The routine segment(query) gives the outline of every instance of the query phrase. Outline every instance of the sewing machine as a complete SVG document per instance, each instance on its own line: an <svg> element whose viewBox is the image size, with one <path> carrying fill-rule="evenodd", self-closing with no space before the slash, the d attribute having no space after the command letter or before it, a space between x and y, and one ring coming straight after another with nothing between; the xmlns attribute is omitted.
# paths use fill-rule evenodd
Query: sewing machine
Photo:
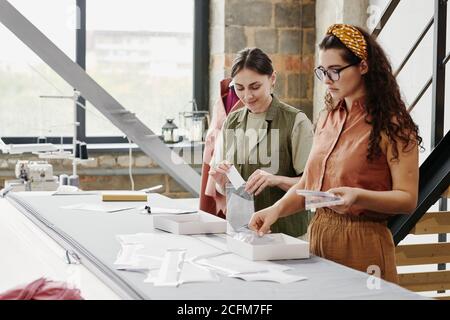
<svg viewBox="0 0 450 320"><path fill-rule="evenodd" d="M45 161L32 161L20 160L16 163L15 170L15 176L18 180L5 180L5 188L12 187L12 191L55 191L59 185L57 176L53 176L53 166Z"/></svg>

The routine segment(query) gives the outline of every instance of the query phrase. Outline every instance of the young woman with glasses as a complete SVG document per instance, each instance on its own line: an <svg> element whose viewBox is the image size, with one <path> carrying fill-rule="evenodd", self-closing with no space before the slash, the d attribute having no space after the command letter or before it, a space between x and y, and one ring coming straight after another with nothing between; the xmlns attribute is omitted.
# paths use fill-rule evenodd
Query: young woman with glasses
<svg viewBox="0 0 450 320"><path fill-rule="evenodd" d="M326 110L321 113L316 128L312 150L301 179L286 195L272 206L254 214L249 226L261 235L270 232L271 225L280 218L303 209L306 201L294 191L300 189L330 192L343 198L343 205L318 209L310 225L310 250L314 254L364 272L372 273L388 281L397 282L393 237L387 227L388 218L397 214L410 214L416 208L418 193L418 148L422 141L401 97L399 87L392 73L391 66L382 48L367 32L355 26L338 24L331 26L319 46L319 64L314 73L328 87L325 99Z"/></svg>

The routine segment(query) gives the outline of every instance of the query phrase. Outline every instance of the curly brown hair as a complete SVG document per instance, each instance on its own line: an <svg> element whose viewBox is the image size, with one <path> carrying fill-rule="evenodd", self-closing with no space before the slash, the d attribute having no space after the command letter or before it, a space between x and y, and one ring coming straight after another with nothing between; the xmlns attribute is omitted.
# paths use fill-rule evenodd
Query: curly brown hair
<svg viewBox="0 0 450 320"><path fill-rule="evenodd" d="M367 62L369 72L363 76L366 91L365 106L367 114L366 118L366 122L372 125L372 129L369 140L367 159L371 160L380 156L383 153L380 147L381 133L385 132L389 140L393 147L393 158L390 160L398 160L398 154L397 139L403 143L403 152L418 145L422 146L422 139L419 135L418 127L413 121L401 96L399 86L393 74L391 65L383 49L371 35L361 28L356 27L362 34L366 40L367 44L368 57ZM350 64L362 62L361 58L358 57L341 42L336 36L327 34L319 45L320 50L337 49L341 50L343 59ZM330 94L328 92L325 97L325 102L328 112L332 111L336 107Z"/></svg>

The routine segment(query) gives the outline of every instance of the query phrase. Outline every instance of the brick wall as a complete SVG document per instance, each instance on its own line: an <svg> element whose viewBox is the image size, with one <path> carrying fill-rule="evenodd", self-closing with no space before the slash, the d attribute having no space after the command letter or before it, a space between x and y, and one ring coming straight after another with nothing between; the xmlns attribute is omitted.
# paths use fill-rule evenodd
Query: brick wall
<svg viewBox="0 0 450 320"><path fill-rule="evenodd" d="M271 58L278 75L275 92L283 101L301 109L311 118L313 111L313 89L314 83L313 76L315 45L315 0L212 0L210 36L211 40L210 89L211 105L218 96L218 83L223 78L229 76L232 62L236 53L246 47L258 47L265 51Z"/></svg>

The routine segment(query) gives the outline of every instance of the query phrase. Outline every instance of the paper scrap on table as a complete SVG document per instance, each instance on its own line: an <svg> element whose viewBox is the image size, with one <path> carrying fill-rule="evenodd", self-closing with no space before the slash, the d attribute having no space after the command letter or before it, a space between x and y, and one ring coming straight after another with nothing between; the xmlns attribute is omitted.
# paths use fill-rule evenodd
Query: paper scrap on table
<svg viewBox="0 0 450 320"><path fill-rule="evenodd" d="M92 211L103 212L113 213L116 212L128 210L137 208L135 207L137 206L119 206L115 205L99 204L85 204L81 203L83 204L79 204L64 206L60 209L80 210Z"/></svg>
<svg viewBox="0 0 450 320"><path fill-rule="evenodd" d="M70 186L62 185L61 187L60 185L54 193L52 193L52 196L59 195L96 195L100 193L96 191L83 191L79 189L80 188L74 186Z"/></svg>
<svg viewBox="0 0 450 320"><path fill-rule="evenodd" d="M130 263L120 264L115 264L115 269L118 270L128 271L143 272L147 272L150 270L158 270L161 266L162 262L162 258L143 255L136 255Z"/></svg>
<svg viewBox="0 0 450 320"><path fill-rule="evenodd" d="M153 214L180 214L197 213L198 211L199 210L183 209L178 209L164 208L149 206L147 208L146 206L145 212Z"/></svg>
<svg viewBox="0 0 450 320"><path fill-rule="evenodd" d="M141 244L145 241L143 239L145 236L145 234L139 233L137 234L132 234L116 235L117 240L121 243L122 247L124 245Z"/></svg>
<svg viewBox="0 0 450 320"><path fill-rule="evenodd" d="M263 272L250 273L244 274L245 273L231 275L228 277L238 278L242 279L246 281L264 281L277 282L283 284L293 283L304 280L308 278L301 276L288 274L284 272L276 270L269 270L271 271Z"/></svg>
<svg viewBox="0 0 450 320"><path fill-rule="evenodd" d="M235 189L239 189L240 187L246 183L245 181L239 173L234 165L232 165L229 170L227 174L226 174L228 179L229 179Z"/></svg>
<svg viewBox="0 0 450 320"><path fill-rule="evenodd" d="M213 269L219 271L228 275L232 275L244 273L266 272L271 270L278 271L283 271L292 269L288 266L281 265L268 261L251 261L234 254L230 253L224 253L226 254L219 255L203 258L196 259L195 262L199 264Z"/></svg>
<svg viewBox="0 0 450 320"><path fill-rule="evenodd" d="M188 260L199 256L219 254L223 252L222 250L213 246L206 244L195 238L190 236L178 235L167 233L154 232L150 233L141 233L135 234L115 235L121 245L128 244L141 244L145 247L138 253L143 255L163 257L168 249L175 248L182 248L186 247L190 248L187 252L186 260Z"/></svg>
<svg viewBox="0 0 450 320"><path fill-rule="evenodd" d="M137 261L136 255L138 251L138 250L143 248L143 245L137 244L138 245L132 244L134 245L122 245L121 249L119 252L115 262L114 261L114 265L134 265Z"/></svg>
<svg viewBox="0 0 450 320"><path fill-rule="evenodd" d="M155 269L161 268L162 258L153 256L149 256L140 254L139 251L145 247L140 244L132 244L130 245L122 245L115 262L114 261L115 269L119 270L136 271L143 271Z"/></svg>
<svg viewBox="0 0 450 320"><path fill-rule="evenodd" d="M203 267L189 261L185 261L182 268L180 276L179 275L177 286L187 283L212 282L219 282L220 280L219 276L213 272ZM148 276L144 281L146 283L154 283L159 275L160 270L155 269L149 271Z"/></svg>
<svg viewBox="0 0 450 320"><path fill-rule="evenodd" d="M160 269L158 275L155 279L151 274L150 277L155 286L179 286L179 279L184 262L186 251L186 249L177 248L175 249L167 249Z"/></svg>

